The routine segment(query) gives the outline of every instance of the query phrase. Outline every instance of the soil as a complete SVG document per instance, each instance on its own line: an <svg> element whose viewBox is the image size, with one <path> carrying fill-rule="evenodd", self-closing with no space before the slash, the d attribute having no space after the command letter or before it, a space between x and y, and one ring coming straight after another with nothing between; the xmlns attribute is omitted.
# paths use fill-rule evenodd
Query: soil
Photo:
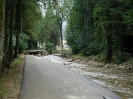
<svg viewBox="0 0 133 99"><path fill-rule="evenodd" d="M1 78L0 79L0 99L18 99L19 95L19 94L21 87L23 72L25 57L25 55L19 55L17 59L16 59L12 62L11 67L10 69L5 69L3 73Z"/></svg>

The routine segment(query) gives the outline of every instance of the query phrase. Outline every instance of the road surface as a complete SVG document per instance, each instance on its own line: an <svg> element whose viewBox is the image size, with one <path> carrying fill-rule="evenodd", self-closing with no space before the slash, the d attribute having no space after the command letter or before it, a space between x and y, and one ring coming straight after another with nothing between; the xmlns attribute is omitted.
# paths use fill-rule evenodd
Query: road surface
<svg viewBox="0 0 133 99"><path fill-rule="evenodd" d="M55 63L50 62L48 59L30 55L29 54L26 58L25 66L24 71L23 80L20 93L19 99L123 99L117 95L109 90L99 85L83 76L63 65Z"/></svg>

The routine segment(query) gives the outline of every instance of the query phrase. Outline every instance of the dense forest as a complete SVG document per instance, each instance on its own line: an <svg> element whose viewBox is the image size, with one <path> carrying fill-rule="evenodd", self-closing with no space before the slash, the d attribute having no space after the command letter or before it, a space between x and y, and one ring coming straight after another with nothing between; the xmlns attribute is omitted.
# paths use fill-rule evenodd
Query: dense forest
<svg viewBox="0 0 133 99"><path fill-rule="evenodd" d="M98 55L97 58L104 61L109 62L113 60L114 61L119 64L120 63L124 62L130 58L132 57L133 51L133 6L132 8L133 1L131 0L73 0L73 6L71 12L69 13L68 24L66 34L67 32L67 40L68 44L72 49L74 53L81 53L88 56L93 55Z"/></svg>
<svg viewBox="0 0 133 99"><path fill-rule="evenodd" d="M1 0L0 3L0 41L0 68L1 72L4 68L10 68L10 65L13 59L14 59L17 57L18 53L20 53L24 50L28 48L31 49L36 47L37 46L37 42L39 39L39 35L40 31L39 24L41 22L42 16L38 2L39 1L33 0Z"/></svg>
<svg viewBox="0 0 133 99"><path fill-rule="evenodd" d="M27 49L36 49L39 45L43 45L45 42L45 49L50 53L52 53L51 50L56 48L57 44L61 46L61 50L63 50L63 30L62 32L63 23L65 22L67 23L66 27L66 31L65 33L67 42L71 49L74 54L82 54L88 56L97 55L100 60L108 62L113 61L120 63L124 62L132 57L133 51L133 9L132 4L133 6L133 0L1 0L0 3L0 72L4 68L10 68L10 65L13 59L17 57L18 54Z"/></svg>

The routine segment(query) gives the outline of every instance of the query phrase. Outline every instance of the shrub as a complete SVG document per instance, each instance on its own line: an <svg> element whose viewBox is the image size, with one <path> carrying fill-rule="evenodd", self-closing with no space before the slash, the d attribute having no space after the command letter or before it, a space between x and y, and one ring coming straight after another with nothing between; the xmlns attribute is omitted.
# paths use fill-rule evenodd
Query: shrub
<svg viewBox="0 0 133 99"><path fill-rule="evenodd" d="M23 33L22 32L19 36L19 48L21 51L19 52L21 52L28 48L28 44L29 36ZM16 44L16 38L17 37L13 36L13 44L14 48Z"/></svg>
<svg viewBox="0 0 133 99"><path fill-rule="evenodd" d="M61 56L62 57L68 57L72 54L72 50L70 49L66 49L62 51Z"/></svg>
<svg viewBox="0 0 133 99"><path fill-rule="evenodd" d="M126 61L131 58L131 55L127 53L119 51L118 51L116 52L115 52L112 58L112 59L115 63L120 64Z"/></svg>
<svg viewBox="0 0 133 99"><path fill-rule="evenodd" d="M47 43L45 46L45 50L50 54L52 54L52 52L55 48L53 43Z"/></svg>
<svg viewBox="0 0 133 99"><path fill-rule="evenodd" d="M82 55L90 55L88 56L92 55L96 55L101 53L101 51L105 49L105 47L104 43L98 40L95 41L90 43L89 43L87 48L83 49L82 53L84 54Z"/></svg>

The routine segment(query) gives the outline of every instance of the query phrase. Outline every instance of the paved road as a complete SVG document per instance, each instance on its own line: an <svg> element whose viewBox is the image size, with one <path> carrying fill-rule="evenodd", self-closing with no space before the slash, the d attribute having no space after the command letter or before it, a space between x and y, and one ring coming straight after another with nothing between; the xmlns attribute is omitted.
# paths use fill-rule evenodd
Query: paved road
<svg viewBox="0 0 133 99"><path fill-rule="evenodd" d="M47 59L43 58L35 57L37 56L32 56L28 55L26 58L25 66L24 70L24 74L23 78L22 87L20 93L19 99L121 99L119 96L103 87L89 80L83 76L60 64L52 63Z"/></svg>

